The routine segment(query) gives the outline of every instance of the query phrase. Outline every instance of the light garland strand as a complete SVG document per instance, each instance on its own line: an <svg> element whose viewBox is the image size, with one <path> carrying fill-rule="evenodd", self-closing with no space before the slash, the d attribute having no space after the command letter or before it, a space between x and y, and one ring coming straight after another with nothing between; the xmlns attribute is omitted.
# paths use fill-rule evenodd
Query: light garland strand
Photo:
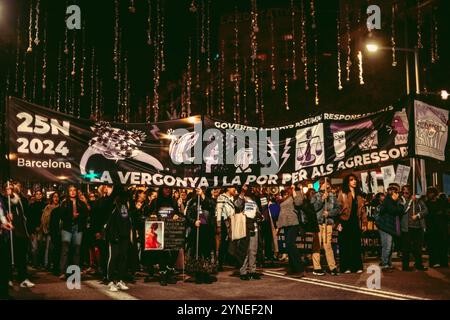
<svg viewBox="0 0 450 320"><path fill-rule="evenodd" d="M57 111L60 111L61 99L61 79L62 59L62 49L60 43L58 46L58 59L57 78L57 97L56 101Z"/></svg>
<svg viewBox="0 0 450 320"><path fill-rule="evenodd" d="M97 119L97 115L95 112L95 101L94 97L95 93L94 91L95 81L95 48L92 48L91 57L91 76L90 83L91 87L90 94L90 113L91 117Z"/></svg>
<svg viewBox="0 0 450 320"><path fill-rule="evenodd" d="M86 34L85 32L86 28L84 24L83 28L82 41L82 55L81 60L80 79L80 96L83 97L84 97L84 87L85 69L86 51L85 53L86 39Z"/></svg>
<svg viewBox="0 0 450 320"><path fill-rule="evenodd" d="M233 116L234 122L239 122L240 104L240 85L239 62L239 39L238 16L237 7L235 8L234 27L235 38L234 41L235 53L234 60L235 64L234 77L233 82L234 80L234 109Z"/></svg>
<svg viewBox="0 0 450 320"><path fill-rule="evenodd" d="M311 3L311 10L312 26L314 38L314 76L315 98L315 105L318 106L319 104L319 98L318 77L318 46L317 31L316 18L316 14L314 0L311 0L310 5Z"/></svg>
<svg viewBox="0 0 450 320"><path fill-rule="evenodd" d="M391 37L392 57L392 66L397 66L396 51L396 29L395 25L396 15L396 4L395 1L392 5L392 12L391 31Z"/></svg>
<svg viewBox="0 0 450 320"><path fill-rule="evenodd" d="M272 10L270 13L270 19L271 39L271 63L270 67L271 71L271 89L274 90L276 89L276 75L275 56L275 43L274 24L274 18Z"/></svg>
<svg viewBox="0 0 450 320"><path fill-rule="evenodd" d="M33 85L32 96L32 100L35 104L36 100L36 94L37 76L37 55L34 55L34 60L33 77Z"/></svg>
<svg viewBox="0 0 450 320"><path fill-rule="evenodd" d="M245 59L244 64L243 83L243 95L244 113L244 124L247 124L247 87L248 71L247 62Z"/></svg>
<svg viewBox="0 0 450 320"><path fill-rule="evenodd" d="M19 73L20 55L21 32L20 31L20 18L19 16L17 23L16 33L17 33L16 53L15 70L15 76L14 93L17 94L18 94Z"/></svg>
<svg viewBox="0 0 450 320"><path fill-rule="evenodd" d="M35 22L35 36L34 43L38 46L40 42L39 35L39 27L40 9L40 0L37 0L36 4L35 15L36 13Z"/></svg>
<svg viewBox="0 0 450 320"><path fill-rule="evenodd" d="M210 12L211 0L208 0L207 7L207 18L206 37L206 45L207 65L207 70L206 68L207 73L210 73L211 71L211 59L210 54L211 56L210 45L210 40L211 42L210 35L210 23L211 25L210 16Z"/></svg>
<svg viewBox="0 0 450 320"><path fill-rule="evenodd" d="M161 33L160 38L161 44L160 48L161 62L161 68L160 66L161 72L164 72L166 68L165 61L165 11L163 6L162 5L163 1L161 0L160 17L161 15L161 27L160 31Z"/></svg>
<svg viewBox="0 0 450 320"><path fill-rule="evenodd" d="M258 21L258 17L257 0L251 0L251 30L250 34L251 54L252 65L251 76L251 80L252 82L256 82L256 67L258 47L257 36L258 31L259 33Z"/></svg>
<svg viewBox="0 0 450 320"><path fill-rule="evenodd" d="M190 37L189 39L189 53L187 67L186 96L186 100L187 112L190 116L191 112L191 96L192 76L192 41Z"/></svg>
<svg viewBox="0 0 450 320"><path fill-rule="evenodd" d="M303 66L305 91L309 91L308 76L308 63L307 48L307 44L306 23L306 16L304 2L306 0L301 0L301 54Z"/></svg>
<svg viewBox="0 0 450 320"><path fill-rule="evenodd" d="M134 0L130 0L130 3L128 9L130 13L134 14L136 11L135 4Z"/></svg>
<svg viewBox="0 0 450 320"><path fill-rule="evenodd" d="M340 27L340 12L338 12L338 16L336 20L337 24L337 61L338 81L338 90L342 90L343 89L342 82L342 78L341 59L341 46Z"/></svg>
<svg viewBox="0 0 450 320"><path fill-rule="evenodd" d="M22 95L22 99L24 99L24 101L27 97L27 60L26 62L27 55L26 57L27 52L24 52L23 59L23 65L22 70L23 74Z"/></svg>
<svg viewBox="0 0 450 320"><path fill-rule="evenodd" d="M347 52L346 71L347 72L346 81L349 82L350 80L350 74L352 62L351 61L351 35L350 28L349 7L347 4L346 9L346 20L347 40Z"/></svg>
<svg viewBox="0 0 450 320"><path fill-rule="evenodd" d="M421 5L421 1L419 0L417 0L417 48L421 49L422 47L423 49L422 38L422 22L423 24L422 18Z"/></svg>
<svg viewBox="0 0 450 320"><path fill-rule="evenodd" d="M43 55L42 74L42 92L45 102L47 83L46 84L47 73L47 29L45 28L43 32ZM47 19L45 19L45 22L47 22ZM45 23L46 25L48 24L46 23Z"/></svg>
<svg viewBox="0 0 450 320"><path fill-rule="evenodd" d="M284 93L285 95L284 100L285 108L286 110L290 110L289 103L289 82L287 73L285 73Z"/></svg>
<svg viewBox="0 0 450 320"><path fill-rule="evenodd" d="M68 29L66 25L67 21L67 18L65 22L63 29L64 27L64 52L67 56L69 52L68 45ZM66 7L68 7L68 0L66 0Z"/></svg>
<svg viewBox="0 0 450 320"><path fill-rule="evenodd" d="M73 33L72 44L72 69L71 74L72 78L74 78L76 74L76 35L77 34Z"/></svg>
<svg viewBox="0 0 450 320"><path fill-rule="evenodd" d="M439 61L438 44L438 31L439 33L438 27L438 23L436 13L436 8L432 8L432 13L431 38L431 61L433 64Z"/></svg>
<svg viewBox="0 0 450 320"><path fill-rule="evenodd" d="M33 43L33 36L32 32L33 20L33 3L34 2L30 1L29 16L29 21L28 40L28 47L26 52L29 53L31 53L33 48L32 49Z"/></svg>
<svg viewBox="0 0 450 320"><path fill-rule="evenodd" d="M260 87L260 124L263 125L264 125L264 111L265 107L264 102L264 95L263 86L264 80L263 82L262 74L259 75Z"/></svg>
<svg viewBox="0 0 450 320"><path fill-rule="evenodd" d="M115 16L114 37L114 49L113 53L114 73L114 80L118 81L119 73L119 62L120 64L119 55L119 0L115 0Z"/></svg>
<svg viewBox="0 0 450 320"><path fill-rule="evenodd" d="M297 80L296 65L296 32L295 34L296 18L295 11L294 0L291 0L291 12L292 32L292 76L293 80Z"/></svg>
<svg viewBox="0 0 450 320"><path fill-rule="evenodd" d="M95 97L95 114L97 119L100 119L101 117L100 104L100 90L101 82L99 79L99 67L97 63L96 68L96 73L95 71L96 79L96 83L95 88L96 92Z"/></svg>
<svg viewBox="0 0 450 320"><path fill-rule="evenodd" d="M147 34L147 43L150 47L152 44L152 7L151 0L149 0L147 1L148 5L148 12L147 27L148 25Z"/></svg>
<svg viewBox="0 0 450 320"><path fill-rule="evenodd" d="M201 39L200 38L201 20L201 13L197 12L197 21L196 33L197 35L196 40L197 38L196 45L196 58L197 56L196 63L196 89L198 90L200 87L200 66L201 46L201 42L197 40Z"/></svg>
<svg viewBox="0 0 450 320"><path fill-rule="evenodd" d="M224 72L225 66L225 42L223 39L221 42L220 67L220 115L223 115L225 112L225 70Z"/></svg>
<svg viewBox="0 0 450 320"><path fill-rule="evenodd" d="M363 58L362 51L358 51L358 57L359 75L359 79L360 85L364 85L363 70Z"/></svg>
<svg viewBox="0 0 450 320"><path fill-rule="evenodd" d="M205 0L201 0L201 13L200 11L201 17L201 52L202 54L206 52L205 45Z"/></svg>

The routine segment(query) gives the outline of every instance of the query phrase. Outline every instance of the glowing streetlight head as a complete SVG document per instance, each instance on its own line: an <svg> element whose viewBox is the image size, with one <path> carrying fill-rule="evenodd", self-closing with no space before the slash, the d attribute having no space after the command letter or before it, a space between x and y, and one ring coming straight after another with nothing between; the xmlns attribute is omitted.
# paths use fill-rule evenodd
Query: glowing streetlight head
<svg viewBox="0 0 450 320"><path fill-rule="evenodd" d="M440 95L441 95L441 99L444 100L448 100L449 94L446 90L441 90Z"/></svg>
<svg viewBox="0 0 450 320"><path fill-rule="evenodd" d="M374 52L378 51L379 47L376 43L369 43L366 45L366 49L370 52Z"/></svg>

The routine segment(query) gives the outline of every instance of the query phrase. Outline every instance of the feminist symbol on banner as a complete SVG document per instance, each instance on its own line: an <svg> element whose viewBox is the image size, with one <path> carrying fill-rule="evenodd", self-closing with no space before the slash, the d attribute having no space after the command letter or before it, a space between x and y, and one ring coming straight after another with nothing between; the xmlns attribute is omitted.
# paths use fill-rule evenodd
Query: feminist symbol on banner
<svg viewBox="0 0 450 320"><path fill-rule="evenodd" d="M89 146L83 155L80 162L80 170L82 175L86 175L86 166L89 158L98 153L107 159L115 161L124 160L130 158L150 165L159 170L163 170L162 164L154 157L144 152L139 149L146 137L145 133L137 130L129 131L117 128L113 128L108 122L100 122L95 124L95 126L91 128L95 135L89 142Z"/></svg>

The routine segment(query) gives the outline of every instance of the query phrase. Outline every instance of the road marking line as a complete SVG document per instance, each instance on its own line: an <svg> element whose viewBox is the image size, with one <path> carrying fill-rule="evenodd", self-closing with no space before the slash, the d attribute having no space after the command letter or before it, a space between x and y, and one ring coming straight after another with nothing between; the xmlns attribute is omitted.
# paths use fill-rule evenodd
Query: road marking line
<svg viewBox="0 0 450 320"><path fill-rule="evenodd" d="M345 290L343 289L355 290L359 293L371 294L376 295L383 295L394 299L398 299L425 300L430 300L426 298L409 295L403 294L387 291L366 288L360 287L344 284L332 282L328 281L305 277L300 279L296 279L288 277L286 277L281 273L273 271L267 270L267 274L284 278L303 282L311 284L324 285L333 287Z"/></svg>
<svg viewBox="0 0 450 320"><path fill-rule="evenodd" d="M381 294L380 294L369 292L359 289L354 289L342 287L326 284L321 283L317 283L302 279L299 279L282 276L276 274L264 273L266 275L289 280L299 282L326 287L332 288L334 289L353 292L363 294L375 296L389 299L398 300L408 300L404 298L395 297Z"/></svg>
<svg viewBox="0 0 450 320"><path fill-rule="evenodd" d="M115 300L139 300L139 299L131 295L126 293L123 291L113 292L109 291L105 285L100 284L95 280L90 280L86 281L83 281L84 284L86 284L92 288L96 289L107 296Z"/></svg>

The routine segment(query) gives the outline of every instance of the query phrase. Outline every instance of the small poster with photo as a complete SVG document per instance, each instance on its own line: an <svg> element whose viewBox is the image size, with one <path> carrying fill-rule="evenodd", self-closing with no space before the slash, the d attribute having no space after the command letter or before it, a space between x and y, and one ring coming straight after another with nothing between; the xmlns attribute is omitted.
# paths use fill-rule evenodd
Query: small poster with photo
<svg viewBox="0 0 450 320"><path fill-rule="evenodd" d="M144 245L145 250L164 250L164 221L146 221L145 224L145 247Z"/></svg>

